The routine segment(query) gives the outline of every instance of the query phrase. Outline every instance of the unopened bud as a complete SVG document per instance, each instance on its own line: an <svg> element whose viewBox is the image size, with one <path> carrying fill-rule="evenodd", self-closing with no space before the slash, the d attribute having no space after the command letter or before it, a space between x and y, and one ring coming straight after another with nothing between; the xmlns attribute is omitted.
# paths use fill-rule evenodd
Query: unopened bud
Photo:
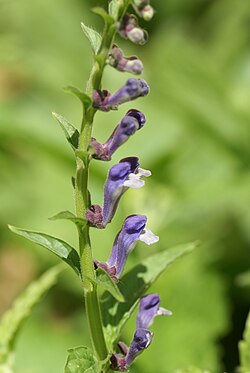
<svg viewBox="0 0 250 373"><path fill-rule="evenodd" d="M151 5L146 5L145 7L141 9L140 14L141 12L141 15L145 21L150 21L152 18L154 14L154 10Z"/></svg>
<svg viewBox="0 0 250 373"><path fill-rule="evenodd" d="M134 27L134 28L127 32L127 38L131 41L136 44L138 44L142 45L146 43L148 38L147 33L142 29L138 27Z"/></svg>
<svg viewBox="0 0 250 373"><path fill-rule="evenodd" d="M130 72L130 73L138 75L142 73L143 69L143 65L141 61L136 56L126 57L124 56L122 51L118 46L114 45L113 46L109 54L108 63L119 71L124 72Z"/></svg>
<svg viewBox="0 0 250 373"><path fill-rule="evenodd" d="M135 43L140 45L145 44L148 38L147 35L146 31L140 28L138 24L137 17L134 15L129 14L125 14L121 21L119 25L118 31L122 37L126 38Z"/></svg>

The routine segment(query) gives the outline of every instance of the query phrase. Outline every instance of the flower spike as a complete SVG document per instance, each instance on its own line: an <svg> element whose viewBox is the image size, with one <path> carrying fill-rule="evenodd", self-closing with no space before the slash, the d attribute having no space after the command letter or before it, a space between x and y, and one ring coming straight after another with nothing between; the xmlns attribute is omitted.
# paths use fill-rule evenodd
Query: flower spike
<svg viewBox="0 0 250 373"><path fill-rule="evenodd" d="M112 95L107 90L101 91L102 90L97 90L93 92L93 106L98 109L102 111L106 111L115 110L122 104L130 101L140 97L146 96L149 92L149 87L145 80L139 79L131 78L127 80L124 86L123 86L117 91Z"/></svg>
<svg viewBox="0 0 250 373"><path fill-rule="evenodd" d="M93 149L94 155L93 153L93 158L105 161L109 161L114 152L135 133L135 132L143 127L146 121L146 119L143 113L134 109L130 109L126 114L121 121L116 127L111 135L108 139L103 145L99 143L96 139L92 138L91 143Z"/></svg>
<svg viewBox="0 0 250 373"><path fill-rule="evenodd" d="M146 228L146 224L147 220L146 216L142 215L131 215L126 218L123 225L121 230L118 233L114 241L113 247L110 255L106 263L95 261L96 265L103 268L107 272L115 279L119 279L123 271L126 261L127 257L132 250L135 246L137 241L140 240L150 245L158 241L159 237L154 235L150 230ZM148 234L150 237L148 241L145 238Z"/></svg>

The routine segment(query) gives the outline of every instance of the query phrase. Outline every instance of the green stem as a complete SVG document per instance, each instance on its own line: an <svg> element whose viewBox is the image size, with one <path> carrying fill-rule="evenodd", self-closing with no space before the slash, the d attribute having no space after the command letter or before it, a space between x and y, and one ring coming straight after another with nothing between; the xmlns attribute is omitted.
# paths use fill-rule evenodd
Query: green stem
<svg viewBox="0 0 250 373"><path fill-rule="evenodd" d="M86 312L91 338L92 344L98 358L101 360L107 360L108 352L104 336L100 309L96 286L94 284L95 274L94 270L92 252L89 233L89 227L88 225L83 228L79 227L78 231L79 237L79 251L81 263L85 301ZM84 113L82 123L78 148L76 152L76 168L75 191L75 199L76 215L81 218L85 219L86 213L86 209L90 206L88 187L88 179L90 158L88 150L91 139L93 121L96 111L93 107L89 107ZM101 82L109 51L112 46L116 31L114 22L105 25L101 47L91 71L86 91L87 95L92 95L93 90L97 89L101 89ZM124 0L121 5L118 14L119 20L129 5L130 0ZM107 371L108 367L103 370Z"/></svg>

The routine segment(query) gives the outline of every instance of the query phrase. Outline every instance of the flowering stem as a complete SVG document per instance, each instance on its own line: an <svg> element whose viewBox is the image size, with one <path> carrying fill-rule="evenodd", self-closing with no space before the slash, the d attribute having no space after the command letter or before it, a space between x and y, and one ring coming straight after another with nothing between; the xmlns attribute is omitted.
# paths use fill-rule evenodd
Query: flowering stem
<svg viewBox="0 0 250 373"><path fill-rule="evenodd" d="M99 303L96 286L93 283L95 276L89 232L89 226L78 227L79 241L79 252L81 260L81 267L82 271L86 313L91 337L92 344L97 356L100 360L104 360L108 357L108 352L104 336ZM75 205L77 217L85 219L86 215L86 210L90 205L88 187L88 179L90 159L88 149L90 143L94 116L96 111L93 107L89 107L83 114L82 124L80 134L79 145L76 154L76 167L75 190ZM106 24L103 34L101 47L94 63L87 86L86 93L91 96L93 90L101 88L101 82L109 51L112 46L115 34L115 25L116 19L113 22ZM130 0L125 0L121 2L117 17L121 17L129 4Z"/></svg>

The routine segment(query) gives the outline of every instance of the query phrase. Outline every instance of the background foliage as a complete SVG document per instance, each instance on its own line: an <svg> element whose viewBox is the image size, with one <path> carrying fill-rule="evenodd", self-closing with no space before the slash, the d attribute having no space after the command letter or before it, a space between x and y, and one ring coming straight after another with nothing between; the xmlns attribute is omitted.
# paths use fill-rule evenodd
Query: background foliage
<svg viewBox="0 0 250 373"><path fill-rule="evenodd" d="M157 11L153 21L145 25L150 33L149 43L143 48L118 40L127 55L136 54L144 61L145 69L143 76L150 84L151 94L145 99L134 103L135 107L145 112L148 121L140 136L135 135L113 158L112 163L128 155L139 155L142 167L152 169L154 177L147 181L147 186L139 191L130 191L125 195L112 225L92 236L96 258L106 260L114 238L125 216L132 213L144 213L149 216L149 226L161 238L159 244L148 248L139 244L129 259L128 267L149 255L171 245L198 239L204 241L200 249L176 263L151 289L161 294L162 304L173 311L174 317L156 320L153 327L155 335L154 342L131 369L132 373L168 373L192 365L215 372L232 372L239 363L237 344L241 338L250 303L249 283L240 275L249 270L250 222L250 176L249 167L250 105L250 57L249 2L244 0L194 0L164 1L156 0L151 3ZM91 66L90 48L80 29L80 20L101 30L101 21L88 10L98 1L39 0L35 1L0 0L0 207L0 313L8 308L16 295L32 280L57 260L46 251L15 236L7 230L6 223L46 232L76 244L76 237L73 225L63 221L50 222L46 219L61 210L73 210L72 191L70 179L74 172L73 157L56 122L51 116L51 111L60 112L77 125L81 117L80 104L60 89L67 85L84 86ZM82 344L89 344L83 310L81 292L73 274L67 270L21 331L17 346L16 373L62 372L67 348ZM125 104L117 113L98 113L94 136L104 141L131 104ZM102 203L102 187L109 164L92 163L92 198L95 203ZM107 68L104 79L104 88L117 89L128 77ZM123 334L126 342L131 340L135 322L133 318L126 327Z"/></svg>

